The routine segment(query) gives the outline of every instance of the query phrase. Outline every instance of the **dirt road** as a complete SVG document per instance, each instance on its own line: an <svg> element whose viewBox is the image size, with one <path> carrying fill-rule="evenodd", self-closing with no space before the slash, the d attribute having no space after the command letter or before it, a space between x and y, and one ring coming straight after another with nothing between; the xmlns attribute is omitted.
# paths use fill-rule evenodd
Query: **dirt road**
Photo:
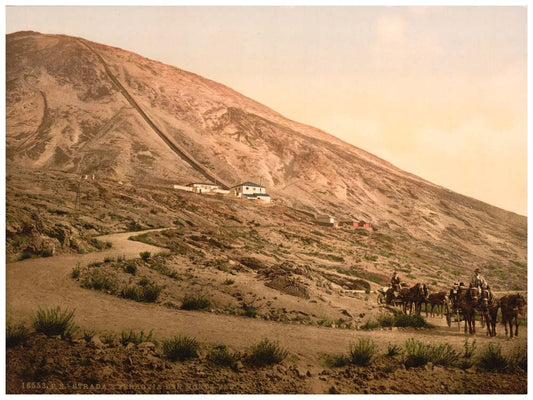
<svg viewBox="0 0 533 400"><path fill-rule="evenodd" d="M127 239L135 233L105 235L98 239L113 242L113 248L102 252L80 255L62 255L53 257L25 260L6 265L6 316L8 322L25 321L29 324L32 314L39 307L66 307L76 310L75 321L81 328L119 333L124 329L153 330L154 335L161 338L181 334L193 336L201 342L226 344L238 350L243 350L265 337L278 341L294 355L298 356L301 364L316 365L322 353L346 353L350 343L361 337L368 337L375 341L383 352L391 342L403 346L406 339L412 337L425 341L438 343L447 342L461 350L465 336L455 325L450 328L445 325L444 319L436 318L428 319L432 324L437 325L436 329L419 331L409 330L396 330L360 331L281 323L201 312L169 309L153 304L148 304L122 299L100 292L81 288L71 277L72 268L78 263L82 265L111 256L139 257L141 251L159 252L163 249ZM507 339L503 333L503 327L498 326L498 336L489 340L480 326L476 337L478 347L490 341L501 343L503 349L511 348L520 343L525 345L527 341L527 331L523 326L520 332L521 336L512 340Z"/></svg>

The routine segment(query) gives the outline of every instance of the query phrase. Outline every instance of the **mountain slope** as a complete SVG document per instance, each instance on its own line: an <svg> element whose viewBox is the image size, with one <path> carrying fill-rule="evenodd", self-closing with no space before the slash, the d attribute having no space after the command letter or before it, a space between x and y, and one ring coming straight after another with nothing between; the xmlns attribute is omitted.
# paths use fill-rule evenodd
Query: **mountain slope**
<svg viewBox="0 0 533 400"><path fill-rule="evenodd" d="M20 32L6 36L7 102L6 154L8 167L17 165L32 169L55 169L82 174L92 174L129 182L174 183L211 179L229 186L248 180L262 182L276 201L315 213L327 212L340 219L353 218L369 220L380 230L394 232L399 240L412 241L412 247L440 252L468 269L477 265L496 264L511 269L527 260L527 219L453 192L409 174L378 158L317 129L287 119L270 109L220 84L193 74L120 49L62 35L43 35L33 32Z"/></svg>

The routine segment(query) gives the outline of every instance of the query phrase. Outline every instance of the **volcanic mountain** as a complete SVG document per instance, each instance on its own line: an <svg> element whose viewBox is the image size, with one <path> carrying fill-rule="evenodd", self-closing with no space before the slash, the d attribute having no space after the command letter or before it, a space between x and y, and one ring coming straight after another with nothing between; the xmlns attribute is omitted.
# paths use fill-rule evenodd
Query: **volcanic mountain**
<svg viewBox="0 0 533 400"><path fill-rule="evenodd" d="M33 32L18 32L6 36L6 147L7 169L16 168L90 174L129 183L147 182L166 185L208 180L229 187L245 181L254 181L265 186L275 202L314 214L327 213L339 219L361 219L372 222L376 229L391 232L421 247L431 247L456 258L457 264L469 268L482 264L500 265L505 271L520 268L525 273L527 238L527 218L456 193L406 172L375 156L315 128L293 121L221 84L121 49L63 35L46 35Z"/></svg>

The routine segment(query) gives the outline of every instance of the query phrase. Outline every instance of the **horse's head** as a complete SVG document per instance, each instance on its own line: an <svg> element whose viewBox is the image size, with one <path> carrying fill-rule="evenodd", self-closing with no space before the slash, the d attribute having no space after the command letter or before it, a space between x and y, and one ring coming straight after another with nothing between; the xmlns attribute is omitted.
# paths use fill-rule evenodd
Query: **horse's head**
<svg viewBox="0 0 533 400"><path fill-rule="evenodd" d="M480 297L478 302L479 306L483 308L487 308L489 306L491 299L490 292L488 289L484 288L485 289L482 289Z"/></svg>
<svg viewBox="0 0 533 400"><path fill-rule="evenodd" d="M472 302L478 302L479 298L479 294L478 289L477 287L472 287L472 286L467 289L468 296L470 297L470 298Z"/></svg>

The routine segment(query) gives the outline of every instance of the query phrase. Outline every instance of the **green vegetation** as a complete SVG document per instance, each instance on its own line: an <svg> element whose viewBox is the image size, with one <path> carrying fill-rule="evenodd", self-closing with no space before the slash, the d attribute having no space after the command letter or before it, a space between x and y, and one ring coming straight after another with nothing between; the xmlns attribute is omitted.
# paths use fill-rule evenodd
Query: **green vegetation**
<svg viewBox="0 0 533 400"><path fill-rule="evenodd" d="M277 342L272 342L265 338L260 342L252 346L250 350L250 353L246 360L248 363L254 366L261 366L270 365L274 364L279 363L285 359L288 355L288 351L280 347Z"/></svg>
<svg viewBox="0 0 533 400"><path fill-rule="evenodd" d="M14 347L21 344L25 345L29 336L29 331L27 327L23 324L19 324L15 325L7 324L6 329L6 347Z"/></svg>
<svg viewBox="0 0 533 400"><path fill-rule="evenodd" d="M428 362L432 362L434 365L453 366L458 364L459 360L459 356L453 349L449 343L438 345L427 344L415 339L411 338L405 342L405 349L404 364L407 368L425 366Z"/></svg>
<svg viewBox="0 0 533 400"><path fill-rule="evenodd" d="M71 275L73 279L78 279L80 276L80 265L78 262L77 264L73 269Z"/></svg>
<svg viewBox="0 0 533 400"><path fill-rule="evenodd" d="M391 357L393 357L398 355L402 353L402 351L401 347L395 344L391 344L389 343L387 350L386 356Z"/></svg>
<svg viewBox="0 0 533 400"><path fill-rule="evenodd" d="M133 300L140 302L156 302L163 288L160 286L147 280L145 281L141 280L139 283L139 286L135 285L129 285L122 288L120 292L121 297Z"/></svg>
<svg viewBox="0 0 533 400"><path fill-rule="evenodd" d="M84 330L82 334L82 338L87 342L90 342L92 338L96 335L96 331L92 330Z"/></svg>
<svg viewBox="0 0 533 400"><path fill-rule="evenodd" d="M349 354L350 352L350 360L353 364L361 366L366 366L370 364L374 356L377 351L376 347L373 341L369 339L359 339L357 343L350 345Z"/></svg>
<svg viewBox="0 0 533 400"><path fill-rule="evenodd" d="M476 364L479 369L483 371L498 372L504 372L508 370L511 364L511 358L502 354L501 348L500 344L489 343L486 347L481 350L476 359Z"/></svg>
<svg viewBox="0 0 533 400"><path fill-rule="evenodd" d="M207 359L212 363L219 366L232 367L240 360L241 356L240 352L232 352L224 345L218 345L213 348L207 356Z"/></svg>
<svg viewBox="0 0 533 400"><path fill-rule="evenodd" d="M121 332L121 336L119 340L121 344L125 346L129 343L133 343L133 344L137 345L144 342L153 342L152 330L145 336L144 331L136 332L130 329L131 330L124 330Z"/></svg>
<svg viewBox="0 0 533 400"><path fill-rule="evenodd" d="M150 259L151 255L152 254L148 251L142 251L144 252L140 252L140 256L143 261L148 261Z"/></svg>
<svg viewBox="0 0 533 400"><path fill-rule="evenodd" d="M211 305L211 300L205 295L186 295L183 299L181 308L185 310L203 310L209 308Z"/></svg>
<svg viewBox="0 0 533 400"><path fill-rule="evenodd" d="M91 270L88 274L82 281L81 286L85 288L103 291L115 292L117 285L117 280L115 276L104 271L98 269L94 270Z"/></svg>
<svg viewBox="0 0 533 400"><path fill-rule="evenodd" d="M346 366L350 364L350 359L344 354L327 354L323 356L323 361L324 365L328 368L335 368L342 367Z"/></svg>
<svg viewBox="0 0 533 400"><path fill-rule="evenodd" d="M53 309L44 309L39 308L37 312L33 316L32 321L35 331L39 333L43 333L48 336L60 335L64 339L72 339L74 334L78 328L73 321L74 314L74 310L66 310L62 311L59 306Z"/></svg>
<svg viewBox="0 0 533 400"><path fill-rule="evenodd" d="M163 355L167 358L172 361L183 361L194 358L198 357L199 344L194 338L190 338L186 336L175 336L174 338L168 339L163 340L162 345L162 349Z"/></svg>
<svg viewBox="0 0 533 400"><path fill-rule="evenodd" d="M423 317L419 315L409 315L402 312L398 310L393 310L394 314L382 314L378 316L377 320L369 320L359 328L365 330L371 330L380 328L401 327L428 328L434 328L431 324L427 323Z"/></svg>

